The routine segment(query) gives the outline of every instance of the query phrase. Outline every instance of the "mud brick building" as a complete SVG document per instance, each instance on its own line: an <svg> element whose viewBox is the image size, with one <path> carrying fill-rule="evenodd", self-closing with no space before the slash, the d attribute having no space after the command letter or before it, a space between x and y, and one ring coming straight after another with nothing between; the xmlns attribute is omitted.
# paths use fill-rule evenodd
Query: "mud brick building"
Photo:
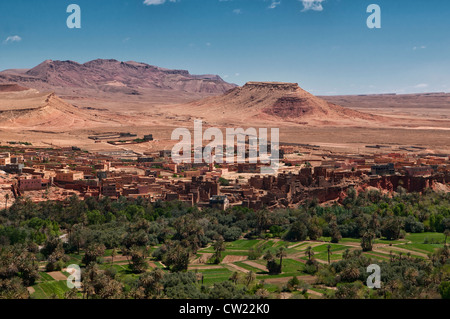
<svg viewBox="0 0 450 319"><path fill-rule="evenodd" d="M225 196L213 195L210 199L209 201L210 207L219 209L224 210L225 210L228 208L229 202L227 196Z"/></svg>
<svg viewBox="0 0 450 319"><path fill-rule="evenodd" d="M20 191L41 190L47 188L49 184L49 180L45 180L35 176L24 176L18 179L18 187Z"/></svg>
<svg viewBox="0 0 450 319"><path fill-rule="evenodd" d="M393 163L387 163L389 164L376 165L372 166L371 169L371 174L374 175L379 175L383 176L384 175L391 175L395 174L395 170L394 165Z"/></svg>

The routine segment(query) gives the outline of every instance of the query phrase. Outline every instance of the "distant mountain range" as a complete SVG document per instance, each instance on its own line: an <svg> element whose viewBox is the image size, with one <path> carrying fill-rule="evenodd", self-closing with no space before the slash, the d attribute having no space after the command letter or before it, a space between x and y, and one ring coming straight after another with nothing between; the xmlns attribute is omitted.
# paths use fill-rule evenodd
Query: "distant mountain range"
<svg viewBox="0 0 450 319"><path fill-rule="evenodd" d="M86 89L107 92L115 92L133 95L138 95L147 90L168 91L177 91L191 93L198 93L208 95L221 94L236 87L236 85L225 82L219 75L193 75L185 70L172 70L133 61L123 62L110 59L98 59L82 64L72 61L57 61L47 60L32 69L11 69L0 72L0 83L13 83L43 91L56 91L57 93L66 92L62 89Z"/></svg>

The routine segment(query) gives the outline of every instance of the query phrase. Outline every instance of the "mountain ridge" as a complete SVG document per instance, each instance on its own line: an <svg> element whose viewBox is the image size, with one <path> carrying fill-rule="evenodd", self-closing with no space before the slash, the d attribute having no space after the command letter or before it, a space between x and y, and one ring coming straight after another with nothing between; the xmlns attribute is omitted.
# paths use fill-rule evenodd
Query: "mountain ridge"
<svg viewBox="0 0 450 319"><path fill-rule="evenodd" d="M0 72L0 83L13 83L41 90L53 91L58 88L75 88L94 89L107 92L111 91L111 85L117 88L124 87L129 89L128 94L139 94L139 90L151 89L156 90L179 91L192 93L215 94L221 94L237 86L224 81L220 76L208 74L204 75L192 75L186 70L167 69L140 62L130 61L125 62L112 59L96 59L82 64L71 60L62 61L56 60L46 60L33 68L17 72L13 69ZM121 94L123 90L117 89Z"/></svg>

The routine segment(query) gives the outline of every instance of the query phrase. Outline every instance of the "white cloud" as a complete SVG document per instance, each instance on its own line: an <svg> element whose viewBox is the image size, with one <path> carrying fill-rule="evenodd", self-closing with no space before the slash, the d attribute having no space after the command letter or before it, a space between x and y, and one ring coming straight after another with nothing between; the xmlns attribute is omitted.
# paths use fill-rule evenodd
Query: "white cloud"
<svg viewBox="0 0 450 319"><path fill-rule="evenodd" d="M238 15L241 14L242 14L242 10L240 9L235 9L234 8L233 13Z"/></svg>
<svg viewBox="0 0 450 319"><path fill-rule="evenodd" d="M304 8L302 11L302 12L311 10L316 11L323 11L323 8L322 3L326 0L300 0L302 3L304 7Z"/></svg>
<svg viewBox="0 0 450 319"><path fill-rule="evenodd" d="M270 6L267 8L273 9L277 7L277 6L281 4L281 1L272 0L272 2Z"/></svg>
<svg viewBox="0 0 450 319"><path fill-rule="evenodd" d="M5 44L7 44L13 42L19 42L23 39L20 36L16 35L12 36L10 36L6 38L7 39L2 42Z"/></svg>
<svg viewBox="0 0 450 319"><path fill-rule="evenodd" d="M413 87L415 88L427 88L429 85L425 83L420 83L422 84L417 84L417 85Z"/></svg>
<svg viewBox="0 0 450 319"><path fill-rule="evenodd" d="M424 45L421 46L417 47L419 46L414 46L413 49L415 51L421 49L426 49L426 46L422 46Z"/></svg>
<svg viewBox="0 0 450 319"><path fill-rule="evenodd" d="M167 1L165 0L144 0L144 4L147 5L160 5L165 3ZM178 0L167 0L170 2L175 2Z"/></svg>

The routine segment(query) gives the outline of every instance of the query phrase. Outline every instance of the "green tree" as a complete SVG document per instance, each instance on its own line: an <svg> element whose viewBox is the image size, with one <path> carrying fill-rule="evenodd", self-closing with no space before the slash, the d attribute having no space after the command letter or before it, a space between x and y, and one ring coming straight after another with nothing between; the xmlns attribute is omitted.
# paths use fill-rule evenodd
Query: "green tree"
<svg viewBox="0 0 450 319"><path fill-rule="evenodd" d="M103 244L92 244L90 245L89 245L85 252L85 254L82 260L82 261L86 266L90 264L90 263L97 262L98 258L103 256L105 252L106 248Z"/></svg>
<svg viewBox="0 0 450 319"><path fill-rule="evenodd" d="M328 264L330 264L331 263L332 247L331 245L327 245L327 250L328 260Z"/></svg>
<svg viewBox="0 0 450 319"><path fill-rule="evenodd" d="M240 278L240 274L236 271L237 272L232 272L234 273L230 276L229 280L232 281L236 286Z"/></svg>
<svg viewBox="0 0 450 319"><path fill-rule="evenodd" d="M438 289L440 294L443 300L444 299L450 299L450 281L445 281L440 284Z"/></svg>
<svg viewBox="0 0 450 319"><path fill-rule="evenodd" d="M270 250L267 250L263 258L263 259L267 261L266 267L267 267L269 274L278 274L281 272L281 268L279 264L275 261L275 257L274 256Z"/></svg>
<svg viewBox="0 0 450 319"><path fill-rule="evenodd" d="M279 264L280 274L282 271L282 265L283 257L286 257L287 255L285 247L280 247L277 252L276 254L276 258L277 257L280 259Z"/></svg>
<svg viewBox="0 0 450 319"><path fill-rule="evenodd" d="M329 224L329 229L332 243L339 243L339 242L342 238L342 236L336 221L336 220L335 216L334 219L331 220Z"/></svg>
<svg viewBox="0 0 450 319"><path fill-rule="evenodd" d="M245 275L245 285L248 287L256 278L255 272L251 271L249 272Z"/></svg>
<svg viewBox="0 0 450 319"><path fill-rule="evenodd" d="M369 230L365 231L361 239L361 246L363 250L363 251L367 252L368 251L372 251L373 247L373 241L375 238L375 234L372 230Z"/></svg>
<svg viewBox="0 0 450 319"><path fill-rule="evenodd" d="M444 243L446 246L447 242L447 239L450 235L450 229L446 229L444 232L445 238Z"/></svg>
<svg viewBox="0 0 450 319"><path fill-rule="evenodd" d="M222 177L220 177L219 180L220 185L223 186L229 186L230 184L229 180Z"/></svg>
<svg viewBox="0 0 450 319"><path fill-rule="evenodd" d="M310 218L308 225L308 235L311 241L312 240L317 240L321 237L323 232L321 227L319 218L317 216L313 216L315 217Z"/></svg>
<svg viewBox="0 0 450 319"><path fill-rule="evenodd" d="M315 254L311 246L310 247L309 245L305 251L305 256L307 256L309 261L312 261L313 259L314 254Z"/></svg>
<svg viewBox="0 0 450 319"><path fill-rule="evenodd" d="M287 286L288 290L296 290L300 283L300 282L296 276L295 276L289 280Z"/></svg>
<svg viewBox="0 0 450 319"><path fill-rule="evenodd" d="M289 229L284 238L285 239L289 241L302 241L306 240L308 234L308 230L304 223L300 221L297 221L292 224Z"/></svg>
<svg viewBox="0 0 450 319"><path fill-rule="evenodd" d="M146 257L148 257L147 249L139 247L133 246L130 250L131 261L130 268L136 273L141 273L145 272L148 268L148 264L146 261Z"/></svg>
<svg viewBox="0 0 450 319"><path fill-rule="evenodd" d="M184 247L179 243L175 244L173 243L167 246L167 252L163 258L163 262L170 268L172 272L186 271L188 268L190 253L189 249Z"/></svg>
<svg viewBox="0 0 450 319"><path fill-rule="evenodd" d="M117 254L117 249L115 248L113 248L111 252L111 263L114 264L114 259Z"/></svg>
<svg viewBox="0 0 450 319"><path fill-rule="evenodd" d="M384 221L383 225L382 226L382 234L389 240L396 240L400 238L401 231L403 227L403 223L399 217L395 217L394 216L390 217L387 217Z"/></svg>
<svg viewBox="0 0 450 319"><path fill-rule="evenodd" d="M224 239L219 239L214 243L213 247L215 251L214 258L214 263L219 264L221 260L223 250L224 252L226 248L225 243L223 240Z"/></svg>

